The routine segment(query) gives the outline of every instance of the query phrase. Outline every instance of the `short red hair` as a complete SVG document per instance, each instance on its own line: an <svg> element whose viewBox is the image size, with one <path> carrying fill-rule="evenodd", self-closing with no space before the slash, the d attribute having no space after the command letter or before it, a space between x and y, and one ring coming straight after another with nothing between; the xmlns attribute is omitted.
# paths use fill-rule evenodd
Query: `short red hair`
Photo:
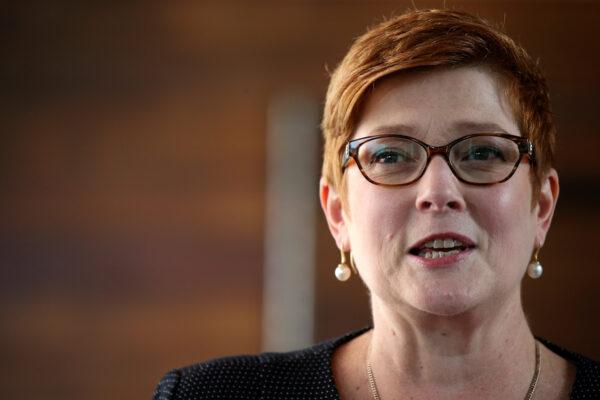
<svg viewBox="0 0 600 400"><path fill-rule="evenodd" d="M433 9L429 10L414 10L385 21L373 27L355 41L344 58L332 74L327 93L322 124L322 131L325 139L322 175L343 197L341 159L345 142L353 136L362 103L374 83L392 74L418 70L467 66L485 66L495 72L504 87L522 135L533 141L537 160L533 168L532 180L535 198L539 193L541 179L550 169L554 162L555 128L545 79L537 65L524 49L503 32L481 18L461 11Z"/></svg>

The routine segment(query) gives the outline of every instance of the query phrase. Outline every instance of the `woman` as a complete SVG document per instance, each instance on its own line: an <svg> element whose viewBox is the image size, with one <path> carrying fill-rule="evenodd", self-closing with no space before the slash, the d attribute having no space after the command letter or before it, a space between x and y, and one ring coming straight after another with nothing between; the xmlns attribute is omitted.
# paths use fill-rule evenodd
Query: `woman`
<svg viewBox="0 0 600 400"><path fill-rule="evenodd" d="M600 398L600 364L535 338L527 323L521 302L520 283L525 274L537 279L543 272L538 256L550 226L559 191L558 176L552 167L555 135L544 78L526 52L505 35L477 17L455 11L433 10L410 12L380 24L358 39L333 74L327 96L323 121L325 144L323 174L320 185L321 203L332 234L342 255L335 274L342 281L357 273L370 291L374 326L294 353L272 353L215 360L168 373L155 391L155 399L575 399Z"/></svg>

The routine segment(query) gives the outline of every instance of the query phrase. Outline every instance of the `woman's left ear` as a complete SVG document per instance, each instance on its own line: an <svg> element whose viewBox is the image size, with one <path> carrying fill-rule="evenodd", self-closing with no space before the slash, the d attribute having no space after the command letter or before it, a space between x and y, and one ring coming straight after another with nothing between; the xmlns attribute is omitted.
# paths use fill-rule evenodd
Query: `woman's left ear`
<svg viewBox="0 0 600 400"><path fill-rule="evenodd" d="M536 242L538 247L540 247L544 244L545 238L552 221L552 219L559 195L559 182L558 175L555 169L551 168L541 182L540 191L535 209L537 216L537 227Z"/></svg>

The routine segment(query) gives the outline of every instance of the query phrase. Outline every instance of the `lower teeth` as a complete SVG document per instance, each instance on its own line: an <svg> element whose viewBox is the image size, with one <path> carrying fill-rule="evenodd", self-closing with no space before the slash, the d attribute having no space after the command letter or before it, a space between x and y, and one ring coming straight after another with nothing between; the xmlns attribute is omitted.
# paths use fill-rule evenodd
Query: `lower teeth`
<svg viewBox="0 0 600 400"><path fill-rule="evenodd" d="M461 251L458 250L453 250L449 251L426 251L419 254L420 256L425 258L432 259L449 256L457 254Z"/></svg>

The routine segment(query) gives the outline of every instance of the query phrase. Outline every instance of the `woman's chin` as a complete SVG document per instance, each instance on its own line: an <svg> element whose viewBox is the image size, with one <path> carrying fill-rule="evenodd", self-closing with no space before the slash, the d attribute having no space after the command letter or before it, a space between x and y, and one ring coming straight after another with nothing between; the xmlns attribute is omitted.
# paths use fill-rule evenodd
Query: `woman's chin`
<svg viewBox="0 0 600 400"><path fill-rule="evenodd" d="M450 317L454 316L463 315L474 307L471 302L463 301L453 301L445 302L429 301L427 302L419 302L422 304L415 304L414 307L425 313L442 317Z"/></svg>
<svg viewBox="0 0 600 400"><path fill-rule="evenodd" d="M408 277L400 276L386 280L384 284L375 288L372 293L376 293L383 306L391 310L396 309L399 313L411 310L428 314L447 317L460 315L479 308L493 297L491 292L493 285L484 276L474 277L452 276L440 279L412 279Z"/></svg>
<svg viewBox="0 0 600 400"><path fill-rule="evenodd" d="M411 298L406 299L407 303L416 309L422 312L433 315L448 317L464 314L477 307L480 302L472 293L468 293L463 290L458 291L449 291L432 293L422 292Z"/></svg>

